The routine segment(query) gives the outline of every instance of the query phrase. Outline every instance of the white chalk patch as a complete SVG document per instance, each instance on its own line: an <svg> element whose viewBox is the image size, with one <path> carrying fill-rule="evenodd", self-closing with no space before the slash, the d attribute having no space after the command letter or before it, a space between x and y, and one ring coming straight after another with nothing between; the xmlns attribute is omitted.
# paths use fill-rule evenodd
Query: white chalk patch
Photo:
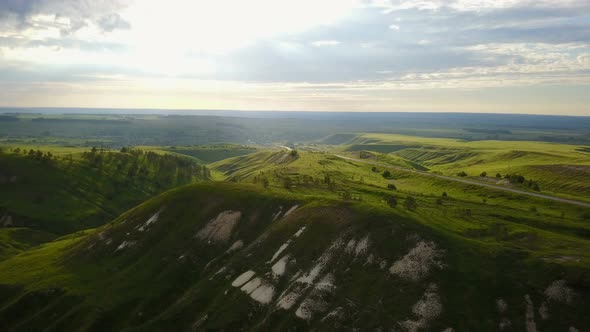
<svg viewBox="0 0 590 332"><path fill-rule="evenodd" d="M441 261L444 251L438 249L434 243L421 241L401 259L393 263L389 270L391 274L396 275L406 280L417 281L428 275L429 272L434 268L442 269L444 266Z"/></svg>
<svg viewBox="0 0 590 332"><path fill-rule="evenodd" d="M367 235L361 239L357 244L355 248L355 254L356 256L363 255L367 252L369 245L369 236Z"/></svg>
<svg viewBox="0 0 590 332"><path fill-rule="evenodd" d="M259 278L257 277L251 280L239 289L248 294L252 293L252 292L262 284L262 280Z"/></svg>
<svg viewBox="0 0 590 332"><path fill-rule="evenodd" d="M272 269L273 274L275 277L279 277L283 275L285 273L287 262L288 264L289 259L289 255L285 255L273 265L271 269Z"/></svg>
<svg viewBox="0 0 590 332"><path fill-rule="evenodd" d="M322 291L330 292L335 288L334 283L335 279L333 274L332 273L328 273L317 283L315 284L315 288Z"/></svg>
<svg viewBox="0 0 590 332"><path fill-rule="evenodd" d="M288 241L281 245L277 251L274 254L269 262L270 263L271 263L280 255L281 255L284 250L288 247L291 242L291 240L288 240Z"/></svg>
<svg viewBox="0 0 590 332"><path fill-rule="evenodd" d="M281 216L283 211L282 210L282 205L277 212L273 214L273 218L272 220L273 222L277 220Z"/></svg>
<svg viewBox="0 0 590 332"><path fill-rule="evenodd" d="M353 253L356 246L356 243L355 239L350 239L347 244L345 250L345 252L351 254Z"/></svg>
<svg viewBox="0 0 590 332"><path fill-rule="evenodd" d="M239 250L244 246L244 242L241 240L237 240L239 241L234 242L226 252L229 253Z"/></svg>
<svg viewBox="0 0 590 332"><path fill-rule="evenodd" d="M134 241L123 241L116 249L115 251L116 251L122 250L133 246L137 243Z"/></svg>
<svg viewBox="0 0 590 332"><path fill-rule="evenodd" d="M138 230L138 231L142 232L146 230L150 225L158 221L159 217L160 214L162 210L160 210L153 215L141 226L137 228Z"/></svg>
<svg viewBox="0 0 590 332"><path fill-rule="evenodd" d="M202 240L207 240L211 242L226 242L230 239L232 231L237 224L243 214L239 211L232 211L230 210L221 212L217 217L213 219L203 228L196 234L196 237Z"/></svg>
<svg viewBox="0 0 590 332"><path fill-rule="evenodd" d="M548 286L544 293L548 299L558 302L565 303L570 303L572 300L575 294L573 290L567 286L566 280L558 280L553 282L550 286Z"/></svg>
<svg viewBox="0 0 590 332"><path fill-rule="evenodd" d="M297 279L297 282L303 283L312 284L317 277L327 264L331 258L331 255L326 253L323 255L318 259L316 264L308 273L301 277Z"/></svg>
<svg viewBox="0 0 590 332"><path fill-rule="evenodd" d="M427 326L429 322L438 317L442 311L442 305L440 302L440 298L438 294L438 287L434 284L430 284L420 300L413 306L412 311L417 318L418 319L409 319L399 323L405 330L414 332L421 330Z"/></svg>
<svg viewBox="0 0 590 332"><path fill-rule="evenodd" d="M271 284L263 283L253 291L251 292L250 297L256 301L263 304L267 304L271 302L274 295L274 288Z"/></svg>
<svg viewBox="0 0 590 332"><path fill-rule="evenodd" d="M294 237L298 238L305 230L306 228L306 226L304 226L298 230L294 235Z"/></svg>
<svg viewBox="0 0 590 332"><path fill-rule="evenodd" d="M534 317L534 306L532 301L529 296L528 293L525 297L526 306L525 319L526 331L529 332L535 332L537 331L536 327L536 323Z"/></svg>
<svg viewBox="0 0 590 332"><path fill-rule="evenodd" d="M220 268L217 272L216 271L213 275L209 280L213 280L215 277L221 273L223 273L226 269L226 267L224 267Z"/></svg>
<svg viewBox="0 0 590 332"><path fill-rule="evenodd" d="M299 207L299 205L295 205L292 207L286 212L285 213L283 217L284 218L288 216L293 212Z"/></svg>
<svg viewBox="0 0 590 332"><path fill-rule="evenodd" d="M375 258L373 254L371 253L367 258L365 264L363 265L369 265L373 264L373 263L375 260Z"/></svg>
<svg viewBox="0 0 590 332"><path fill-rule="evenodd" d="M286 295L282 296L279 300L277 304L277 308L278 307L285 310L289 310L297 301L301 295L300 293L296 292L291 292Z"/></svg>
<svg viewBox="0 0 590 332"><path fill-rule="evenodd" d="M316 313L325 312L328 308L328 303L320 297L313 294L308 297L302 301L302 302L295 312L295 315L300 318L306 320L310 320Z"/></svg>
<svg viewBox="0 0 590 332"><path fill-rule="evenodd" d="M546 320L550 317L549 313L549 309L545 300L539 308L538 311L541 318L541 319Z"/></svg>
<svg viewBox="0 0 590 332"><path fill-rule="evenodd" d="M342 318L343 316L343 309L342 307L338 307L325 315L327 316L323 317L321 321L323 322L327 320L337 320Z"/></svg>
<svg viewBox="0 0 590 332"><path fill-rule="evenodd" d="M508 306L505 300L501 298L498 298L496 301L496 307L499 313L504 313L507 309Z"/></svg>
<svg viewBox="0 0 590 332"><path fill-rule="evenodd" d="M232 282L232 286L235 287L239 287L243 285L252 278L255 274L255 272L250 270L245 272L239 276Z"/></svg>

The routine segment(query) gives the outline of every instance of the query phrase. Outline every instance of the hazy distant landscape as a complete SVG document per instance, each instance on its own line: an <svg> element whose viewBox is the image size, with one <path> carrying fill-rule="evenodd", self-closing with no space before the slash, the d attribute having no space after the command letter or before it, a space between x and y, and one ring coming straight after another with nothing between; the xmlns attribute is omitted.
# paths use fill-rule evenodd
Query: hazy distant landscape
<svg viewBox="0 0 590 332"><path fill-rule="evenodd" d="M359 332L590 332L590 0L247 0L98 0L1 0L0 5L0 332L344 331Z"/></svg>
<svg viewBox="0 0 590 332"><path fill-rule="evenodd" d="M531 323L539 330L584 330L590 323L586 314L590 252L590 117L478 114L334 113L226 112L222 115L192 115L134 110L31 110L7 109L0 117L0 258L1 324L11 330L102 330L279 329L308 330L390 329L402 331L437 330L530 330Z"/></svg>

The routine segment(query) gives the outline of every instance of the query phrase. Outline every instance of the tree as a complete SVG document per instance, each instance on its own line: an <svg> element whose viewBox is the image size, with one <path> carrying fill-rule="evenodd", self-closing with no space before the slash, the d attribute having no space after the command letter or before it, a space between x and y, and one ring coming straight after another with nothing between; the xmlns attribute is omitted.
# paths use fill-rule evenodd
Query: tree
<svg viewBox="0 0 590 332"><path fill-rule="evenodd" d="M285 189L291 189L292 185L292 180L289 176L283 178L283 185Z"/></svg>
<svg viewBox="0 0 590 332"><path fill-rule="evenodd" d="M293 150L290 151L290 155L293 157L298 157L298 151L293 149Z"/></svg>
<svg viewBox="0 0 590 332"><path fill-rule="evenodd" d="M351 200L352 198L352 194L348 191L344 191L341 195L344 200Z"/></svg>
<svg viewBox="0 0 590 332"><path fill-rule="evenodd" d="M480 175L480 177L487 177L487 172L483 171Z"/></svg>
<svg viewBox="0 0 590 332"><path fill-rule="evenodd" d="M371 169L372 172L378 172L378 170L376 166L373 166Z"/></svg>
<svg viewBox="0 0 590 332"><path fill-rule="evenodd" d="M410 196L408 196L405 201L404 203L404 207L408 210L409 210L413 211L417 209L417 203L414 197Z"/></svg>
<svg viewBox="0 0 590 332"><path fill-rule="evenodd" d="M385 170L382 175L385 178L390 178L391 176L391 172L389 170Z"/></svg>
<svg viewBox="0 0 590 332"><path fill-rule="evenodd" d="M397 190L396 186L392 183L390 183L387 185L387 189L392 190Z"/></svg>
<svg viewBox="0 0 590 332"><path fill-rule="evenodd" d="M460 171L462 172L458 172L457 175L460 177L465 177L469 175L464 171Z"/></svg>
<svg viewBox="0 0 590 332"><path fill-rule="evenodd" d="M503 176L499 173L497 173L496 176L496 178L500 178Z"/></svg>
<svg viewBox="0 0 590 332"><path fill-rule="evenodd" d="M448 197L448 194L445 192L443 192L442 195L442 197L446 197L444 198Z"/></svg>
<svg viewBox="0 0 590 332"><path fill-rule="evenodd" d="M398 202L395 196L389 196L386 201L387 201L387 203L391 208L395 208L396 207Z"/></svg>

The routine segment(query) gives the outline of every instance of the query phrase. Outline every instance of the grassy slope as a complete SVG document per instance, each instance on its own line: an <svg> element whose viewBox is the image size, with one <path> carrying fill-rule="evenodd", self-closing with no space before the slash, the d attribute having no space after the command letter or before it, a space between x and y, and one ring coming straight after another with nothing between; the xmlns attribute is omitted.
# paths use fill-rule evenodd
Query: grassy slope
<svg viewBox="0 0 590 332"><path fill-rule="evenodd" d="M489 245L415 222L416 215L366 202L352 203L324 198L312 199L293 193L247 185L218 183L192 185L167 192L125 213L112 223L97 230L76 234L27 252L0 263L0 293L0 324L7 330L114 330L137 329L146 331L203 329L304 330L315 328L323 330L360 328L389 330L399 327L398 323L413 317L412 307L431 284L436 284L443 308L441 315L428 323L427 328L439 331L451 326L457 330L495 331L502 316L511 320L514 330L524 330L524 295L529 293L537 308L544 299L543 291L553 280L565 278L578 295L568 304L548 303L552 319L536 321L540 330L565 330L571 325L585 331L590 323L585 312L589 282L585 267L544 262L533 258L527 251ZM418 281L409 281L390 274L387 269L395 261L402 257L421 240L432 241L444 251L443 270L436 269ZM241 211L242 217L226 243L210 243L198 239L194 236L209 220L226 210ZM245 270L252 270L274 287L274 297L269 305L258 304L230 283ZM318 281L331 273L334 287L331 291L315 292L292 280L299 271L308 273L331 244L342 243L318 275ZM273 253L288 239L292 241L286 251L292 259L282 277L274 278L269 274ZM280 293L303 287L302 296L292 309L285 311L276 307ZM304 298L314 298L325 305L314 309L311 319L305 321L293 314ZM347 252L344 248L350 239L359 240L366 236L370 239L366 252ZM288 217L273 222L273 214L296 204L303 205ZM501 297L508 303L508 311L501 315L495 310L495 301ZM138 230L156 211L161 211L159 219L142 232ZM245 242L244 249L228 253L227 249L238 239ZM125 241L134 241L134 245L121 250L115 249ZM321 319L338 307L343 314ZM299 238L292 237L304 225L305 230ZM384 259L385 269L379 266Z"/></svg>
<svg viewBox="0 0 590 332"><path fill-rule="evenodd" d="M387 154L387 157L380 157L386 162L394 156L418 163L433 171L437 171L447 175L454 175L463 170L477 180L482 172L487 172L488 176L493 178L496 173L505 174L519 174L538 181L543 192L561 196L583 200L587 200L590 195L590 154L580 151L580 146L574 145L520 141L516 142L506 141L477 141L469 142L447 139L422 138L398 135L374 134L365 134L358 137L359 144L350 145L346 149L351 152L362 150L374 151Z"/></svg>
<svg viewBox="0 0 590 332"><path fill-rule="evenodd" d="M164 151L171 153L175 153L192 157L205 164L219 161L225 159L248 154L255 152L257 150L251 147L238 145L225 144L223 145L193 146L164 148Z"/></svg>
<svg viewBox="0 0 590 332"><path fill-rule="evenodd" d="M185 184L197 179L197 175L191 179L174 177L171 181L161 181L156 162L149 162L140 155L138 165L146 165L149 173L142 176L128 177L127 172L136 158L127 154L117 153L103 153L104 161L98 166L83 158L80 149L46 148L42 151L51 151L56 157L49 161L44 161L20 154L6 152L0 154L0 175L5 178L0 191L0 219L10 216L13 226L31 228L30 233L35 236L36 231L57 234L65 234L75 231L102 225L126 210L144 200L175 185ZM4 249L0 249L0 256L4 256L18 248L23 249L29 247L27 240L17 245L14 240L2 244Z"/></svg>
<svg viewBox="0 0 590 332"><path fill-rule="evenodd" d="M267 179L271 188L284 188L286 178L291 184L290 191L303 196L321 196L339 200L347 193L354 200L361 200L367 204L386 207L385 199L390 196L397 197L399 210L409 195L417 199L418 209L411 214L425 224L476 241L487 243L492 246L501 245L526 250L532 250L535 255L549 259L564 256L576 257L583 265L590 266L590 257L581 248L590 248L590 228L587 209L560 203L472 186L392 170L392 179L382 178L382 167L373 173L371 165L354 163L323 153L300 152L299 158L281 163L274 162L288 153L268 151L231 159L210 165L214 169L220 171L232 181L255 183L262 187L262 179ZM331 187L323 181L326 175L336 184ZM395 183L397 191L386 189L388 183ZM448 194L447 198L440 197L443 192Z"/></svg>

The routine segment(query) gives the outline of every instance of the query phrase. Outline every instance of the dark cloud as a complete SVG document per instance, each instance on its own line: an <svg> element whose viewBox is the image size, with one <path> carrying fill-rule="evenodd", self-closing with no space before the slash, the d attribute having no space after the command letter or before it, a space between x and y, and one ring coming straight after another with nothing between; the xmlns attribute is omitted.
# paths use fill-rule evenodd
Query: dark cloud
<svg viewBox="0 0 590 332"><path fill-rule="evenodd" d="M56 19L64 17L70 19L70 26L62 28L62 34L67 35L76 31L85 26L87 21L95 23L105 31L109 32L115 29L125 28L129 28L129 23L123 20L117 13L120 10L128 5L128 0L37 0L0 0L0 20L4 20L8 17L15 16L17 25L13 28L20 29L31 26L31 17L35 15L53 15Z"/></svg>
<svg viewBox="0 0 590 332"><path fill-rule="evenodd" d="M103 31L111 32L117 29L130 29L130 23L126 21L117 13L113 13L100 18L97 22Z"/></svg>

